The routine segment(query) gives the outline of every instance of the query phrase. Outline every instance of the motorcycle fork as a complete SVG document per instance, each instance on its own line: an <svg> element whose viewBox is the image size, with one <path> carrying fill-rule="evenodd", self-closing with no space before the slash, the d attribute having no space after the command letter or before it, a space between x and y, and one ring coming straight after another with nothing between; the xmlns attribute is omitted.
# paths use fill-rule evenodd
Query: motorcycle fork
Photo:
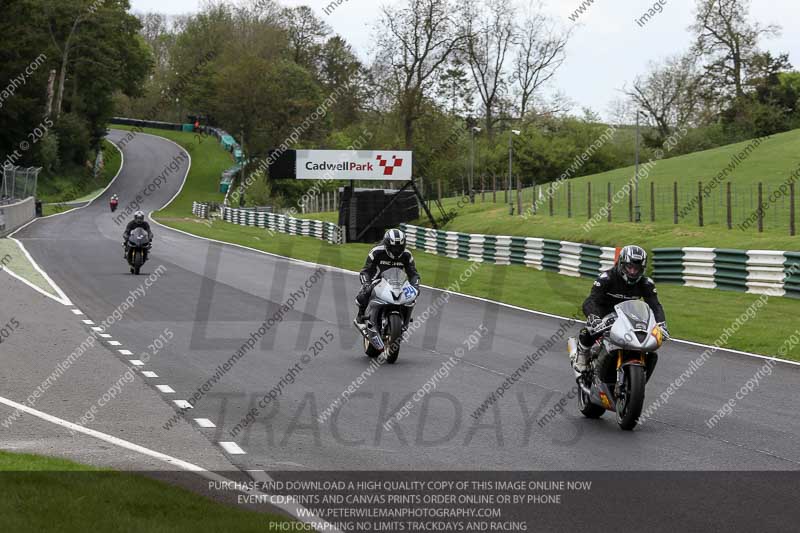
<svg viewBox="0 0 800 533"><path fill-rule="evenodd" d="M643 353L639 353L637 357L632 357L625 359L623 355L623 351L619 349L617 360L617 378L614 390L614 394L616 398L619 398L621 389L624 382L625 376L624 369L628 366L641 366L646 368L645 357Z"/></svg>

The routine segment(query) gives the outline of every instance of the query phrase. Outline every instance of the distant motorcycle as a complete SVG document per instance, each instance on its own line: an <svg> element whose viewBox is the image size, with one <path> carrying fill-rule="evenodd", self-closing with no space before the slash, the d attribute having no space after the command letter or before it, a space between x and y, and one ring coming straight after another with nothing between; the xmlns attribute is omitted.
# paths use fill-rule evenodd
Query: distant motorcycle
<svg viewBox="0 0 800 533"><path fill-rule="evenodd" d="M380 278L374 281L372 295L366 311L366 323L358 328L364 338L364 349L367 356L371 358L375 358L386 352L386 363L393 364L398 360L402 335L412 320L411 316L418 296L418 290L410 284L404 271L398 268L392 268L385 271Z"/></svg>
<svg viewBox="0 0 800 533"><path fill-rule="evenodd" d="M577 353L577 340L573 337L568 340L569 355L580 391L578 395L578 406L581 413L588 418L599 418L607 411L615 412L618 425L624 430L632 430L637 424L643 407L646 383L652 375L658 360L657 351L669 336L657 323L650 307L643 301L636 300L621 303L595 327L593 333L604 333L590 351L592 361L589 371L582 373L574 369Z"/></svg>
<svg viewBox="0 0 800 533"><path fill-rule="evenodd" d="M113 198L110 202L110 208L112 213L116 211L118 207L118 201L114 199Z"/></svg>
<svg viewBox="0 0 800 533"><path fill-rule="evenodd" d="M148 252L151 247L151 241L147 232L142 228L135 228L130 234L127 241L126 252L126 257L129 264L131 274L140 275L140 270L146 261L148 256Z"/></svg>

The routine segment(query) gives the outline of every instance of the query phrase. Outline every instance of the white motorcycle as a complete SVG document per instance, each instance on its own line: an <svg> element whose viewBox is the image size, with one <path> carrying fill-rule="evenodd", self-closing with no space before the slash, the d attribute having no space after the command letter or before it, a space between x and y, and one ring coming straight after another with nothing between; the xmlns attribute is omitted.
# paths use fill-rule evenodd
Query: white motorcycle
<svg viewBox="0 0 800 533"><path fill-rule="evenodd" d="M577 353L577 342L575 338L568 339L568 350L577 382L581 390L578 396L579 409L586 418L600 418L607 410L615 412L618 425L625 430L631 430L636 426L643 407L646 383L652 375L658 360L657 351L669 337L656 321L652 311L644 301L636 300L621 303L595 327L592 333L604 333L590 350L592 362L589 372L581 373L574 369Z"/></svg>
<svg viewBox="0 0 800 533"><path fill-rule="evenodd" d="M396 362L399 355L402 336L412 320L411 316L418 296L417 288L410 284L404 270L397 268L391 268L384 272L381 277L373 281L373 291L365 313L366 321L364 325L356 325L364 338L364 349L367 356L371 358L376 358L385 352L387 363L392 364Z"/></svg>

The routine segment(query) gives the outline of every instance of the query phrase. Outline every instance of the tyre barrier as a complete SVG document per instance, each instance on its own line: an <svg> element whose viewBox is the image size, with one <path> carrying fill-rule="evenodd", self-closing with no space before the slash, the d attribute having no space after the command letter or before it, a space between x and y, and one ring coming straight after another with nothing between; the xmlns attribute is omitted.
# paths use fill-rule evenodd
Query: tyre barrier
<svg viewBox="0 0 800 533"><path fill-rule="evenodd" d="M254 210L222 207L222 217L224 221L239 225L263 228L270 230L287 234L313 237L334 244L343 244L345 240L343 230L335 224L316 220L301 219L279 214L263 212L258 212Z"/></svg>
<svg viewBox="0 0 800 533"><path fill-rule="evenodd" d="M210 214L210 205L207 203L203 203L193 202L192 211L193 215L199 218L208 219Z"/></svg>
<svg viewBox="0 0 800 533"><path fill-rule="evenodd" d="M613 266L617 252L616 248L537 238L470 234L437 230L404 224L400 224L400 229L406 233L409 246L432 254L478 262L486 262L501 265L522 265L541 270L554 272L573 277L596 277Z"/></svg>
<svg viewBox="0 0 800 533"><path fill-rule="evenodd" d="M654 278L656 282L677 283L692 287L724 290L800 298L800 253L794 252L763 250L743 250L686 247L654 249Z"/></svg>

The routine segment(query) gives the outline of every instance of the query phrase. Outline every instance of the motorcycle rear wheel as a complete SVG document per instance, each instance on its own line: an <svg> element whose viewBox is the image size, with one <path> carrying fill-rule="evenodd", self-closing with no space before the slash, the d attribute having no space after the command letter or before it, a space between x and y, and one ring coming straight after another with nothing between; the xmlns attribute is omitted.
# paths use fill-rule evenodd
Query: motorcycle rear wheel
<svg viewBox="0 0 800 533"><path fill-rule="evenodd" d="M645 375L645 369L640 366L629 366L625 368L625 380L616 405L616 414L617 422L621 429L629 431L635 428L642 411L644 401L646 380Z"/></svg>
<svg viewBox="0 0 800 533"><path fill-rule="evenodd" d="M389 332L388 338L389 342L386 343L386 351L387 355L386 362L389 364L394 364L398 358L400 350L400 341L402 333L403 321L399 315L393 314L389 316L389 322L388 326Z"/></svg>

